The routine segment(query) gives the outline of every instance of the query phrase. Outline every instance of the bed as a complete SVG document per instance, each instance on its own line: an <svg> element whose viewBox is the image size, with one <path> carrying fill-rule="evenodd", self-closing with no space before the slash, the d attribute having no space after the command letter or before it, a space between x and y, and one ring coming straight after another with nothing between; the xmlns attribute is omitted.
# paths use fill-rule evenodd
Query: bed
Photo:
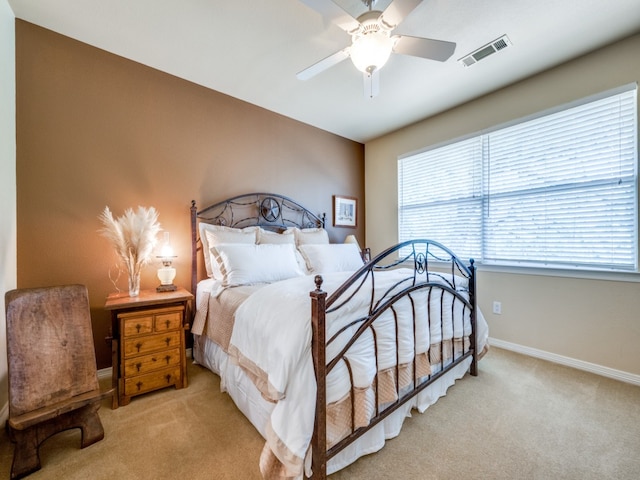
<svg viewBox="0 0 640 480"><path fill-rule="evenodd" d="M422 239L395 244L366 263L354 244L330 244L323 215L316 215L285 195L266 193L252 193L228 199L199 210L193 201L191 208L192 248L192 290L197 300L192 324L194 360L220 376L221 386L266 440L259 462L263 478L322 478L383 447L385 441L398 435L404 420L413 409L423 412L445 394L448 388L468 373L477 376L477 363L487 345L487 324L475 305L475 268L472 260L466 264L440 243Z"/></svg>

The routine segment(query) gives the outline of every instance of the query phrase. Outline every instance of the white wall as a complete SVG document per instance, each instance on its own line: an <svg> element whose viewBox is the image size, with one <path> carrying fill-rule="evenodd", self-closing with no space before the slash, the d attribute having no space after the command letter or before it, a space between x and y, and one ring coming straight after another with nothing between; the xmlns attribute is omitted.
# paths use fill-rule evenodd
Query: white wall
<svg viewBox="0 0 640 480"><path fill-rule="evenodd" d="M6 344L6 326L4 293L16 287L17 283L16 200L16 128L15 105L15 52L14 15L6 0L0 0L0 424L4 424L8 414L8 390Z"/></svg>
<svg viewBox="0 0 640 480"><path fill-rule="evenodd" d="M565 357L579 364L630 375L632 382L640 379L640 283L634 282L595 280L481 271L478 276L478 302L489 323L491 337L524 350L561 360ZM397 241L397 159L400 155L471 133L616 87L640 80L640 33L624 40L446 112L370 142L365 145L366 231L367 245L376 253ZM502 301L502 315L492 315L492 300Z"/></svg>

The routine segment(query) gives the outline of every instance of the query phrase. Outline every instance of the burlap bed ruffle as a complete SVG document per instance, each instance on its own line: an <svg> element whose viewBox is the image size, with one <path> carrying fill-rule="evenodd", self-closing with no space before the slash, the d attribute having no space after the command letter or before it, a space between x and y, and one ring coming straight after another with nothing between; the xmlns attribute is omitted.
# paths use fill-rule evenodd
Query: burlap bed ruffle
<svg viewBox="0 0 640 480"><path fill-rule="evenodd" d="M430 346L429 351L416 356L414 373L413 362L379 371L376 382L365 388L355 388L339 400L327 405L327 449L331 447L360 427L366 427L377 413L376 408L376 397L378 411L384 410L385 406L398 400L400 396L414 388L414 377L419 384L425 381L429 376L442 370L470 346L469 337L462 339L447 340ZM287 453L286 447L275 435L268 427L269 440L265 445L260 458L260 469L264 479L290 479L299 478L304 468L304 460ZM284 456L284 463L279 460L268 444L277 444L279 455Z"/></svg>

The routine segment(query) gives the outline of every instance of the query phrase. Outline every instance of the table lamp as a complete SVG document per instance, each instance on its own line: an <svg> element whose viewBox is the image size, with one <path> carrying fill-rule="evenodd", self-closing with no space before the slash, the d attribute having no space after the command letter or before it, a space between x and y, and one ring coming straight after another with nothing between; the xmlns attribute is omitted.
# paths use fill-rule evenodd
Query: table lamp
<svg viewBox="0 0 640 480"><path fill-rule="evenodd" d="M156 289L157 292L168 292L177 290L177 286L172 283L176 275L176 270L172 266L172 259L176 257L171 246L169 238L169 232L164 232L164 238L160 253L157 257L161 259L162 267L158 269L157 276L161 283Z"/></svg>

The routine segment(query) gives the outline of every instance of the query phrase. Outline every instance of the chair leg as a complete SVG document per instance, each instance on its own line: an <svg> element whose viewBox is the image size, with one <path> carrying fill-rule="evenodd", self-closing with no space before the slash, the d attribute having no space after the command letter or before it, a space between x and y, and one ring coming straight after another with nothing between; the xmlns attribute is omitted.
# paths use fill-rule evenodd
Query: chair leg
<svg viewBox="0 0 640 480"><path fill-rule="evenodd" d="M12 429L11 439L15 442L15 446L11 472L11 479L14 480L22 478L40 469L41 465L38 452L39 445L38 434L38 429L34 427L26 430L16 430Z"/></svg>
<svg viewBox="0 0 640 480"><path fill-rule="evenodd" d="M98 412L101 403L99 400L78 410L80 427L82 431L81 448L87 447L103 439L104 437L104 431Z"/></svg>
<svg viewBox="0 0 640 480"><path fill-rule="evenodd" d="M15 446L11 474L11 480L19 479L40 469L41 465L38 451L40 444L53 435L68 429L81 428L81 448L88 447L104 438L104 430L98 414L100 406L100 400L96 400L80 408L22 430L15 429L10 427L11 433L10 438L15 442Z"/></svg>

